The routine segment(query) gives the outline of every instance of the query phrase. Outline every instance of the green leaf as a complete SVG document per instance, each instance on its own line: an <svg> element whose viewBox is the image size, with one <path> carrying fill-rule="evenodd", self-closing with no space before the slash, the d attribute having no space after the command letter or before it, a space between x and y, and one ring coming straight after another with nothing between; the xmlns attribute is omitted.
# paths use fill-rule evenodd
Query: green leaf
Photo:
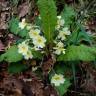
<svg viewBox="0 0 96 96"><path fill-rule="evenodd" d="M11 63L8 67L8 72L14 74L15 73L19 73L27 69L27 66L23 64L22 65L19 61L18 63Z"/></svg>
<svg viewBox="0 0 96 96"><path fill-rule="evenodd" d="M56 8L54 0L38 0L38 5L40 13L42 24L44 34L48 42L51 42L53 38L54 33L56 24L57 22L57 17Z"/></svg>
<svg viewBox="0 0 96 96"><path fill-rule="evenodd" d="M78 46L73 45L69 46L66 50L66 53L61 55L56 59L59 61L79 61L77 60L86 61L92 61L96 60L96 47L91 47L84 45L82 45Z"/></svg>
<svg viewBox="0 0 96 96"><path fill-rule="evenodd" d="M26 37L24 38L28 37L28 31L25 27L23 30L19 30L18 35L22 37Z"/></svg>
<svg viewBox="0 0 96 96"><path fill-rule="evenodd" d="M18 34L19 30L19 25L18 27L19 21L18 19L13 17L9 22L9 28L12 33L16 35Z"/></svg>
<svg viewBox="0 0 96 96"><path fill-rule="evenodd" d="M85 28L79 23L77 23L78 27L79 27L80 31L78 35L78 42L82 41L86 41L91 44L92 44L91 37L85 30Z"/></svg>
<svg viewBox="0 0 96 96"><path fill-rule="evenodd" d="M5 53L0 56L0 62L4 60L5 61L12 62L16 62L22 60L23 56L22 55L18 53L18 49L16 45L15 45L11 47L5 52Z"/></svg>
<svg viewBox="0 0 96 96"><path fill-rule="evenodd" d="M91 37L84 31L80 31L82 32L79 32L78 38L78 42L82 41L86 41L90 43L91 43Z"/></svg>
<svg viewBox="0 0 96 96"><path fill-rule="evenodd" d="M19 28L19 22L18 18L14 18L14 16L9 22L9 28L11 32L12 33L21 37L27 37L28 31L26 28L22 29Z"/></svg>
<svg viewBox="0 0 96 96"><path fill-rule="evenodd" d="M80 23L76 22L72 24L74 25L72 26L71 26L73 30L72 34L69 36L67 43L70 45L71 44L75 44L76 45L84 42L85 43L86 42L88 44L92 44L92 39L90 35L85 31L85 29Z"/></svg>
<svg viewBox="0 0 96 96"><path fill-rule="evenodd" d="M41 52L32 50L32 54L34 59L36 59L36 58L41 60L43 56Z"/></svg>
<svg viewBox="0 0 96 96"><path fill-rule="evenodd" d="M42 22L41 21L40 17L38 17L40 16L36 17L34 22L35 22L36 25L41 27Z"/></svg>
<svg viewBox="0 0 96 96"><path fill-rule="evenodd" d="M91 38L85 31L81 31L79 30L77 31L72 33L70 37L69 35L69 38L67 42L69 44L75 44L75 45L79 44L83 41L85 41L90 44L91 44Z"/></svg>
<svg viewBox="0 0 96 96"><path fill-rule="evenodd" d="M65 24L66 26L70 26L70 23L71 25L73 21L76 16L76 13L73 8L67 5L65 5L63 12L62 11L61 15L64 19L65 20Z"/></svg>
<svg viewBox="0 0 96 96"><path fill-rule="evenodd" d="M64 96L64 95L67 91L69 86L71 85L69 80L67 79L66 78L64 84L59 85L61 86L56 87L57 91L59 92L59 96Z"/></svg>
<svg viewBox="0 0 96 96"><path fill-rule="evenodd" d="M72 71L70 67L69 65L68 67L68 62L58 62L60 63L56 63L54 67L55 73L60 74L66 74L66 72L67 72L71 73ZM67 77L68 79L68 76Z"/></svg>

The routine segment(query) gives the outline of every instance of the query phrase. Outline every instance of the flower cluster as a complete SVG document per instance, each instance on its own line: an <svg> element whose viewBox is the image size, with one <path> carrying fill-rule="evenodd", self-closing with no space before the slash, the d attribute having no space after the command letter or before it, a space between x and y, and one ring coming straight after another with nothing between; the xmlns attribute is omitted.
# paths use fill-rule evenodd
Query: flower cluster
<svg viewBox="0 0 96 96"><path fill-rule="evenodd" d="M43 36L42 34L41 36L41 30L39 30L38 26L34 26L30 24L27 24L25 21L25 19L21 19L23 20L19 23L19 28L24 29L26 27L29 31L28 35L29 33L29 39L30 37L29 42L30 40L32 44L31 45L32 48L31 49L29 44L28 43L28 39L26 44L26 41L23 42L18 45L18 52L22 54L23 55L25 59L31 59L33 56L31 50L36 50L34 51L40 50L45 47L46 40Z"/></svg>
<svg viewBox="0 0 96 96"><path fill-rule="evenodd" d="M60 84L64 84L65 80L63 75L61 74L55 74L51 79L51 83L55 85L56 86L60 86Z"/></svg>
<svg viewBox="0 0 96 96"><path fill-rule="evenodd" d="M40 30L38 29L31 29L29 33L30 38L33 40L34 47L37 51L38 50L45 47L45 45L46 39L41 35L40 34Z"/></svg>
<svg viewBox="0 0 96 96"><path fill-rule="evenodd" d="M26 28L27 28L29 37L29 41L31 41L31 48L30 49L30 44L29 46L30 43L27 43L25 41L18 45L18 49L19 47L18 52L21 53L24 57L26 59L31 59L33 56L31 50L35 49L33 50L37 51L41 50L45 47L46 41L46 39L43 35L43 34L40 29L39 26L35 26L31 24L26 23L26 21L27 20L23 19L22 20L19 24L19 28L23 29ZM53 52L51 52L57 55L64 54L65 54L65 49L64 40L66 40L66 36L70 35L71 33L67 27L66 28L64 24L65 24L64 18L63 20L61 16L57 16L57 20L56 31L58 32L58 36L57 34L55 41L54 39L55 43L55 46L53 46Z"/></svg>
<svg viewBox="0 0 96 96"><path fill-rule="evenodd" d="M56 38L55 42L56 46L54 48L53 46L54 52L55 54L60 55L61 53L65 54L64 43L63 44L64 40L66 40L66 36L70 35L71 33L68 28L69 27L65 27L64 23L65 24L64 18L63 20L61 16L57 16L57 22L56 29L58 32L58 36Z"/></svg>
<svg viewBox="0 0 96 96"><path fill-rule="evenodd" d="M57 22L56 29L58 30L62 27L63 27L65 22L64 19L63 20L61 16L57 16Z"/></svg>
<svg viewBox="0 0 96 96"><path fill-rule="evenodd" d="M65 27L65 23L64 18L63 20L61 16L57 16L57 22L56 29L58 32L58 34L57 39L61 39L62 41L66 39L66 36L71 34L71 33L68 28L69 27Z"/></svg>

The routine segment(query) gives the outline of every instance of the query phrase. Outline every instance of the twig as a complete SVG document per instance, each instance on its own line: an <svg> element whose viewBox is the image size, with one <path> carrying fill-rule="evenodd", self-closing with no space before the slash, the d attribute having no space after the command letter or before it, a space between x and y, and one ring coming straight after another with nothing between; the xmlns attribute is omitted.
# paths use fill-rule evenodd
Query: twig
<svg viewBox="0 0 96 96"><path fill-rule="evenodd" d="M71 92L76 93L82 96L88 96L90 94L86 93L79 92L72 90L68 91L70 90L67 91Z"/></svg>

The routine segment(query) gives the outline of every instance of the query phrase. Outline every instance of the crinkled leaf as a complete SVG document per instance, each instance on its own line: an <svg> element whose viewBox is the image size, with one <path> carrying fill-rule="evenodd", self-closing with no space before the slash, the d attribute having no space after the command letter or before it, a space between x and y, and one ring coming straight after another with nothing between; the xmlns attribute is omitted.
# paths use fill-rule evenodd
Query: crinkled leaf
<svg viewBox="0 0 96 96"><path fill-rule="evenodd" d="M19 73L25 70L26 68L27 70L27 66L19 62L17 63L11 63L8 67L8 72L11 73Z"/></svg>
<svg viewBox="0 0 96 96"><path fill-rule="evenodd" d="M65 20L65 24L66 26L70 26L70 23L71 25L73 21L76 15L76 14L73 8L67 5L65 5L63 12L62 11L61 15L64 19Z"/></svg>
<svg viewBox="0 0 96 96"><path fill-rule="evenodd" d="M81 43L82 41L82 43L85 42L83 43L87 42L85 43L90 44L92 43L92 39L90 35L86 32L84 28L80 23L76 22L72 25L74 26L71 26L73 30L72 34L68 37L68 39L67 43L70 44L75 44L76 45Z"/></svg>
<svg viewBox="0 0 96 96"><path fill-rule="evenodd" d="M91 43L91 37L84 31L82 31L78 30L77 32L73 32L71 35L71 37L70 35L67 43L74 44L79 44L83 41L85 41L89 43L90 45Z"/></svg>
<svg viewBox="0 0 96 96"><path fill-rule="evenodd" d="M28 37L28 31L25 27L23 30L19 30L19 31L18 35L22 37Z"/></svg>
<svg viewBox="0 0 96 96"><path fill-rule="evenodd" d="M26 28L22 29L19 28L19 22L18 18L14 18L14 16L9 22L9 28L11 32L12 33L21 37L26 37L28 33L28 30Z"/></svg>
<svg viewBox="0 0 96 96"><path fill-rule="evenodd" d="M85 41L91 44L92 43L91 38L91 36L86 32L84 27L79 23L77 23L78 27L79 27L80 31L78 35L78 42L83 41Z"/></svg>
<svg viewBox="0 0 96 96"><path fill-rule="evenodd" d="M65 63L61 62L56 64L55 63L54 69L57 74L66 74L67 72L71 73L72 70L71 69L68 65L68 61L67 63L63 62ZM68 75L67 74L67 76L68 76ZM71 77L70 76L70 78L71 78Z"/></svg>
<svg viewBox="0 0 96 96"><path fill-rule="evenodd" d="M9 28L11 32L17 35L19 31L19 27L18 24L19 24L19 20L18 19L13 17L9 22Z"/></svg>
<svg viewBox="0 0 96 96"><path fill-rule="evenodd" d="M79 60L84 61L94 61L96 58L96 47L91 47L84 45L77 46L73 45L69 46L66 50L66 54L64 54L60 55L57 59L59 61L75 61Z"/></svg>
<svg viewBox="0 0 96 96"><path fill-rule="evenodd" d="M40 13L42 23L43 31L45 36L48 41L48 42L52 41L53 37L56 24L57 17L56 8L54 0L38 0L38 5Z"/></svg>
<svg viewBox="0 0 96 96"><path fill-rule="evenodd" d="M2 60L6 61L11 62L16 62L22 60L22 58L23 58L21 54L18 53L18 49L16 45L15 45L11 47L5 52L5 53L0 56L0 61L4 61Z"/></svg>

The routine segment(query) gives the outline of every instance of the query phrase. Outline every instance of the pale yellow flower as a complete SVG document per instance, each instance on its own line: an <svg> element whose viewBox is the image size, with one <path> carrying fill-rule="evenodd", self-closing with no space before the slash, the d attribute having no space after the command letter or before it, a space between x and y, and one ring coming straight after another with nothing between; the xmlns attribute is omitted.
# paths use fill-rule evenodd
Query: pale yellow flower
<svg viewBox="0 0 96 96"><path fill-rule="evenodd" d="M57 47L64 47L64 45L61 41L57 43Z"/></svg>
<svg viewBox="0 0 96 96"><path fill-rule="evenodd" d="M28 49L28 45L24 42L23 42L19 44L18 47L18 52L24 55L27 53Z"/></svg>
<svg viewBox="0 0 96 96"><path fill-rule="evenodd" d="M26 20L25 22L25 18L23 19L22 20L19 24L19 26L22 30L23 29L27 26Z"/></svg>
<svg viewBox="0 0 96 96"><path fill-rule="evenodd" d="M34 58L33 57L33 56L30 50L29 49L28 43L27 45L25 41L21 43L18 45L18 52L23 55L26 60Z"/></svg>
<svg viewBox="0 0 96 96"><path fill-rule="evenodd" d="M38 29L31 29L29 33L30 38L35 39L33 38L37 38L40 33L40 30Z"/></svg>
<svg viewBox="0 0 96 96"><path fill-rule="evenodd" d="M58 35L58 39L65 40L66 39L66 35L70 35L71 33L67 27L63 28L63 30L60 30Z"/></svg>
<svg viewBox="0 0 96 96"><path fill-rule="evenodd" d="M61 74L55 74L51 79L51 83L55 85L56 86L61 86L59 85L64 84L65 80L63 75Z"/></svg>
<svg viewBox="0 0 96 96"><path fill-rule="evenodd" d="M54 52L55 54L60 55L61 53L65 54L65 50L67 50L61 47L54 47L55 51Z"/></svg>
<svg viewBox="0 0 96 96"><path fill-rule="evenodd" d="M64 44L62 42L58 42L60 43L57 43L56 47L53 47L54 51L55 49L54 53L58 55L62 54L61 53L65 54L65 50L67 49L64 49Z"/></svg>
<svg viewBox="0 0 96 96"><path fill-rule="evenodd" d="M44 48L45 46L46 39L42 36L38 35L37 38L33 39L33 44L36 46L34 47L40 48Z"/></svg>
<svg viewBox="0 0 96 96"><path fill-rule="evenodd" d="M57 16L57 19L61 19L61 16Z"/></svg>
<svg viewBox="0 0 96 96"><path fill-rule="evenodd" d="M60 27L64 26L65 21L63 21L65 20L60 17L62 16L57 16L57 23L56 28L57 30L61 28Z"/></svg>
<svg viewBox="0 0 96 96"><path fill-rule="evenodd" d="M32 51L27 51L26 55L25 53L24 56L24 57L26 60L34 58L33 57L33 56L31 52Z"/></svg>
<svg viewBox="0 0 96 96"><path fill-rule="evenodd" d="M65 35L70 35L71 33L69 29L67 28L69 27L67 27L63 28L62 32L63 31Z"/></svg>

